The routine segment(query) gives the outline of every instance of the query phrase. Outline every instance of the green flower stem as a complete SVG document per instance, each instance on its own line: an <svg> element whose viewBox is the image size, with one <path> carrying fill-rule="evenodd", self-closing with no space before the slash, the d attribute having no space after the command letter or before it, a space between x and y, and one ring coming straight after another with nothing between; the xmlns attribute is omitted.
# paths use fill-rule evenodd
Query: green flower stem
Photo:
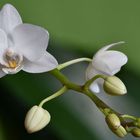
<svg viewBox="0 0 140 140"><path fill-rule="evenodd" d="M127 126L127 122L123 119L125 118L120 117L121 115L121 114L113 109L105 103L103 101L90 91L86 90L88 91L84 91L85 95L87 95L96 105L101 112L106 116L111 113L115 113L120 119L122 124L124 125L122 126Z"/></svg>
<svg viewBox="0 0 140 140"><path fill-rule="evenodd" d="M59 70L63 69L64 68L73 64L78 63L84 61L91 62L93 60L89 58L77 58L79 59L75 59L64 63L59 65L57 68Z"/></svg>
<svg viewBox="0 0 140 140"><path fill-rule="evenodd" d="M65 92L67 91L67 87L65 86L64 85L61 89L52 95L46 98L40 102L39 107L42 107L44 103L45 103L61 95Z"/></svg>
<svg viewBox="0 0 140 140"><path fill-rule="evenodd" d="M128 133L131 133L132 129L133 128L128 127L128 124L125 128Z"/></svg>
<svg viewBox="0 0 140 140"><path fill-rule="evenodd" d="M109 114L107 113L114 113L119 116L120 114L111 108L106 104L99 98L94 94L90 91L89 90L85 90L87 91L84 91L85 95L87 95L96 105L105 116Z"/></svg>
<svg viewBox="0 0 140 140"><path fill-rule="evenodd" d="M135 121L136 121L137 118L133 116L129 115L124 114L126 115L121 115L122 118L127 119L131 119Z"/></svg>
<svg viewBox="0 0 140 140"><path fill-rule="evenodd" d="M125 126L130 127L134 127L134 125L135 127L134 122L127 122L124 124L124 128Z"/></svg>
<svg viewBox="0 0 140 140"><path fill-rule="evenodd" d="M109 111L117 114L117 115L121 115L112 109L107 105L100 99L94 94L87 89L85 88L85 84L84 86L80 86L74 83L73 83L64 75L57 69L53 69L55 70L50 71L50 75L51 74L57 78L61 83L67 87L67 89L69 89L82 93L90 98L96 105L105 115L107 114L106 109L111 110Z"/></svg>
<svg viewBox="0 0 140 140"><path fill-rule="evenodd" d="M83 91L81 87L82 86L77 85L69 80L68 78L57 69L53 69L55 70L50 71L50 75L51 73L55 78L56 76L56 80L57 79L64 85L69 89L76 90L74 91L82 92Z"/></svg>

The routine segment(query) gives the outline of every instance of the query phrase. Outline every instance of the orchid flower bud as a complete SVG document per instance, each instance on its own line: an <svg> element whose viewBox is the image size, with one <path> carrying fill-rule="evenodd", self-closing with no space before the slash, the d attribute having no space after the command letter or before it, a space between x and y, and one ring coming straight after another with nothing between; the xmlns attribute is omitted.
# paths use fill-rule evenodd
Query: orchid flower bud
<svg viewBox="0 0 140 140"><path fill-rule="evenodd" d="M119 128L115 130L112 131L119 137L122 138L126 136L127 134L127 132L123 126L121 126L123 125L119 126Z"/></svg>
<svg viewBox="0 0 140 140"><path fill-rule="evenodd" d="M140 129L138 128L133 128L131 132L133 136L138 137L140 137Z"/></svg>
<svg viewBox="0 0 140 140"><path fill-rule="evenodd" d="M105 92L111 95L123 95L127 93L127 92L126 88L124 84L118 77L114 76L107 76L109 77L105 78L104 85L103 85Z"/></svg>
<svg viewBox="0 0 140 140"><path fill-rule="evenodd" d="M32 133L38 131L42 129L50 122L50 117L51 119L49 112L41 107L35 105L35 106L32 107L27 113L25 120L25 127L28 133Z"/></svg>
<svg viewBox="0 0 140 140"><path fill-rule="evenodd" d="M134 120L134 125L138 127L139 129L140 127L140 118L137 118L135 122Z"/></svg>
<svg viewBox="0 0 140 140"><path fill-rule="evenodd" d="M121 124L120 120L118 116L115 114L113 113L106 116L106 121L110 129L117 129Z"/></svg>
<svg viewBox="0 0 140 140"><path fill-rule="evenodd" d="M116 114L113 113L106 116L106 121L108 125L108 126L111 130L111 131L117 135L118 136L122 138L127 134L126 130L125 129L121 124L121 122L119 118Z"/></svg>

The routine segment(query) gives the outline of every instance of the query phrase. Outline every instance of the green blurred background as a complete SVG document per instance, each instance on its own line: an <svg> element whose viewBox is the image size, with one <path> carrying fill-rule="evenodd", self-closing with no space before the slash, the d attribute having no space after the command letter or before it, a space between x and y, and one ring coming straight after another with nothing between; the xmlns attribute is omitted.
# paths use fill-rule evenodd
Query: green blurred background
<svg viewBox="0 0 140 140"><path fill-rule="evenodd" d="M110 97L101 94L97 95L120 112L140 116L139 109L140 105L139 101L140 95L139 83L140 77L140 1L136 0L131 1L125 0L80 0L2 0L0 2L0 8L6 3L11 3L16 7L25 23L30 23L42 26L48 30L50 34L50 41L48 51L52 53L60 63L62 63L68 60L80 57L92 57L95 52L104 45L119 41L124 41L127 43L121 47L116 48L127 54L129 59L127 66L123 67L121 72L117 75L123 80L126 85L129 93L123 97ZM49 102L44 106L50 113L52 117L50 124L46 128L39 132L32 134L27 134L24 128L24 118L27 112L33 105L37 104L45 97L50 95L61 86L58 81L47 73L37 74L32 74L21 72L15 75L9 75L0 79L0 140L47 140L109 140L107 139L120 140L115 135L110 132L105 123L102 115L91 101L84 96L74 93L73 91L69 92L61 97ZM87 64L83 63L81 64L75 65L68 68L63 71L72 81L82 84L84 80L84 74ZM124 140L131 140L136 139L129 135Z"/></svg>

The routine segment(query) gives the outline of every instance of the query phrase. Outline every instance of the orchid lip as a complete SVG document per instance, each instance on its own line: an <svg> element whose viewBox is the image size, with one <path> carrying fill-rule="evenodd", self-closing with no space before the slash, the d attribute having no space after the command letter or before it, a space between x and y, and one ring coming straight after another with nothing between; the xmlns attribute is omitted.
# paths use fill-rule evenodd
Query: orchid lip
<svg viewBox="0 0 140 140"><path fill-rule="evenodd" d="M2 69L5 73L9 74L12 73L10 74L15 73L20 70L21 70L22 66L23 56L22 55L15 52L16 51L10 50L9 49L5 51L7 52L4 53L4 58L3 56L4 60L5 63L1 65L4 67Z"/></svg>

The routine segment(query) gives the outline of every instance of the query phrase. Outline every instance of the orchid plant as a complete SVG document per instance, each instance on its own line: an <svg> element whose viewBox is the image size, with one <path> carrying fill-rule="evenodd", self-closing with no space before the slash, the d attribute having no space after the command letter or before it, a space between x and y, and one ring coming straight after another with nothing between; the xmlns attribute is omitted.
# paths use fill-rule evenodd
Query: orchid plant
<svg viewBox="0 0 140 140"><path fill-rule="evenodd" d="M38 105L33 106L28 112L25 119L25 127L28 132L31 133L38 131L44 128L50 121L51 117L48 111L42 107L47 102L65 93L69 90L73 90L83 94L92 100L99 109L104 115L106 122L111 131L119 137L123 138L129 133L136 137L140 137L140 118L126 114L119 113L113 109L105 103L95 94L103 91L109 95L107 96L119 96L128 93L124 84L115 74L119 72L122 66L126 64L128 59L126 55L119 51L109 50L113 47L120 45L124 43L123 41L111 44L106 46L102 48L94 55L93 59L87 58L80 58L66 62L62 64L58 64L57 60L50 53L46 51L48 45L49 39L49 34L47 30L41 27L31 24L23 23L21 18L17 10L10 4L5 4L0 12L0 78L8 74L15 74L21 70L31 73L37 73L48 72L52 75L58 80L62 83L62 88L50 96L41 101ZM79 62L86 61L89 65L85 72L86 81L83 85L79 85L72 82L61 72L61 70L73 64L79 63Z"/></svg>

